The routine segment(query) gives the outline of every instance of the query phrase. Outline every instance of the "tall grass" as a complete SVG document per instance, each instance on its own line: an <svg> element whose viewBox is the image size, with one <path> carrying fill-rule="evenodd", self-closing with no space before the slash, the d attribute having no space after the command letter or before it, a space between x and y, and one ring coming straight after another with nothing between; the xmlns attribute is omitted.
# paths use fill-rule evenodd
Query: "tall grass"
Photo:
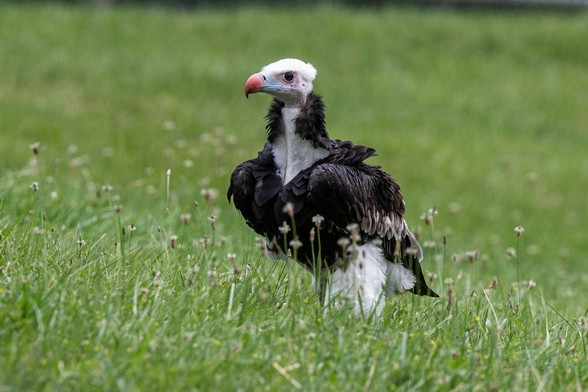
<svg viewBox="0 0 588 392"><path fill-rule="evenodd" d="M250 10L188 13L134 8L105 11L60 7L21 7L0 5L0 389L5 390L502 390L582 390L587 384L586 227L585 181L587 137L586 18L544 14L458 14L387 9L377 13L320 8L309 10ZM264 139L263 120L267 98L243 99L241 86L248 75L274 59L293 55L313 62L319 71L316 88L326 97L330 134L377 147L379 163L402 184L410 226L418 231L425 250L424 270L441 299L406 296L390 298L380 319L353 317L347 306L318 308L309 275L293 262L265 260L251 231L223 197L231 168L259 150Z"/></svg>

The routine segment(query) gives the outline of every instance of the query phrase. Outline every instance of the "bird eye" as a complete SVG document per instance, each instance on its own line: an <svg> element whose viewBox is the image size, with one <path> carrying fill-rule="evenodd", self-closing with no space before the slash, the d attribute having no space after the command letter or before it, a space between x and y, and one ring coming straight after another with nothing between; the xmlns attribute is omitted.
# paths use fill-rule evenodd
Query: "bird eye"
<svg viewBox="0 0 588 392"><path fill-rule="evenodd" d="M286 82L291 82L294 78L294 73L290 71L284 73L283 78Z"/></svg>

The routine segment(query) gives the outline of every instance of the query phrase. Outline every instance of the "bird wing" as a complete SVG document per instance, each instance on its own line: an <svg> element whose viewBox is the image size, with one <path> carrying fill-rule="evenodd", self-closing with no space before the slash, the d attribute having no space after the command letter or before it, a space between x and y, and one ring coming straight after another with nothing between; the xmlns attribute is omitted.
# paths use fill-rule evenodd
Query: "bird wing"
<svg viewBox="0 0 588 392"><path fill-rule="evenodd" d="M334 163L325 163L316 166L310 174L308 185L309 192L308 197L317 212L338 227L344 229L351 224L357 224L362 232L369 237L379 237L383 239L391 240L395 237L403 237L409 233L402 215L405 209L403 198L399 187L390 176L375 167L366 165L350 166Z"/></svg>
<svg viewBox="0 0 588 392"><path fill-rule="evenodd" d="M282 186L282 180L276 173L275 165L271 156L271 146L267 143L263 150L259 153L257 158L246 161L237 166L231 176L230 184L227 193L227 197L230 203L233 198L234 205L244 217L248 225L261 235L267 235L268 230L266 222L273 222L273 204L268 202L277 196Z"/></svg>
<svg viewBox="0 0 588 392"><path fill-rule="evenodd" d="M307 202L311 203L314 211L342 231L346 231L350 224L357 224L365 240L380 238L385 257L390 261L400 263L413 272L416 278L416 284L410 291L419 295L438 296L427 285L420 264L422 251L415 236L411 233L403 217L405 206L399 185L386 173L377 167L364 164L362 159L375 153L372 149L344 154L348 159L339 158L332 162L325 162L314 166L308 177L308 191Z"/></svg>

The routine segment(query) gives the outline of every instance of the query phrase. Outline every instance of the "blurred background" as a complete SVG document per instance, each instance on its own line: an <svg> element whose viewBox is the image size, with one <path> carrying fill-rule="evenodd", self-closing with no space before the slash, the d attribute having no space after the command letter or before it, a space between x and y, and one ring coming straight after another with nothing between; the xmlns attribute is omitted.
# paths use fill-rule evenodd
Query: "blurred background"
<svg viewBox="0 0 588 392"><path fill-rule="evenodd" d="M588 17L584 1L358 1L224 2L223 1L0 1L0 390L202 390L435 390L581 390L586 384L586 342L588 298ZM264 94L244 98L244 81L264 66L286 56L311 62L319 71L313 88L325 98L329 135L377 148L378 156L367 161L382 166L403 187L408 225L419 234L425 253L422 267L439 300L406 295L389 299L382 323L348 316L344 308L322 315L313 295L310 275L294 264L267 261L256 247L256 237L225 197L231 171L238 164L257 155L266 138L264 117L271 99Z"/></svg>
<svg viewBox="0 0 588 392"><path fill-rule="evenodd" d="M564 8L584 7L588 4L588 0L325 0L321 1L313 0L293 0L285 2L266 0L252 0L248 1L238 0L57 0L53 2L66 4L76 4L104 6L127 5L154 5L170 7L185 7L189 8L206 6L221 7L246 6L254 5L261 6L277 6L330 5L368 7L397 5L403 5L427 7L443 7L476 8L484 7L515 8L541 7ZM20 3L24 2L43 3L52 2L52 0L4 0L2 1Z"/></svg>

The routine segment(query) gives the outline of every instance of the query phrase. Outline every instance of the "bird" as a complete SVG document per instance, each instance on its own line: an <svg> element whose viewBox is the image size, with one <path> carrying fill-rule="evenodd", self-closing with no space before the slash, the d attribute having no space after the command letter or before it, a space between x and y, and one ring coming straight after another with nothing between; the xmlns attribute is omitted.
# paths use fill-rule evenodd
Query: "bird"
<svg viewBox="0 0 588 392"><path fill-rule="evenodd" d="M246 97L256 93L267 93L273 98L266 116L267 140L257 156L238 165L231 174L227 197L244 218L247 225L265 239L265 253L268 258L286 259L290 256L311 273L314 289L321 303L350 303L354 312L381 315L386 297L407 292L422 296L439 297L427 284L421 266L423 253L416 237L410 230L404 218L405 204L400 187L395 180L379 167L364 162L376 154L375 149L348 141L332 139L327 131L325 113L326 107L321 95L312 90L317 71L311 64L295 58L285 58L269 64L248 78L244 88Z"/></svg>

